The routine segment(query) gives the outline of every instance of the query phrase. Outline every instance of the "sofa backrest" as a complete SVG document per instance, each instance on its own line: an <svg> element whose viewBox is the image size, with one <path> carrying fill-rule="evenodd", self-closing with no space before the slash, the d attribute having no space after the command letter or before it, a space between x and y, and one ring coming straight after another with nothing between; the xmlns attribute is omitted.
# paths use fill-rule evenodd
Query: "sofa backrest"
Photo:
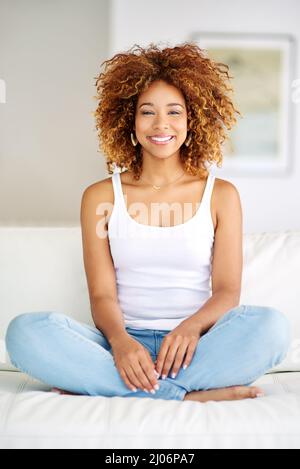
<svg viewBox="0 0 300 469"><path fill-rule="evenodd" d="M61 312L87 324L94 325L91 315L87 283L83 263L81 233L80 227L0 227L0 369L11 369L11 364L5 349L4 339L8 324L14 317L24 312L52 311ZM244 234L244 263L240 304L248 304L275 307L287 315L293 326L293 343L287 358L275 371L300 371L300 305L299 290L300 268L300 232L287 231L252 234Z"/></svg>

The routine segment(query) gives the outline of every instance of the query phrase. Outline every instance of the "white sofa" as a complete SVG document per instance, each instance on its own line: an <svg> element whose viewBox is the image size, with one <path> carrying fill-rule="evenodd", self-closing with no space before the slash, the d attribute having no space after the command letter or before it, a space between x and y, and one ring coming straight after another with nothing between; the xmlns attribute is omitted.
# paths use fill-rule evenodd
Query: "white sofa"
<svg viewBox="0 0 300 469"><path fill-rule="evenodd" d="M265 397L245 400L201 403L189 401L154 400L150 398L103 397L59 395L51 391L50 386L16 370L10 363L5 348L4 338L9 321L17 315L29 311L56 311L65 313L82 322L93 324L90 312L87 285L83 264L80 227L61 228L35 227L1 227L0 233L0 448L22 449L70 448L174 448L178 449L243 448L277 448L300 449L300 299L299 290L300 268L300 232L289 232L244 234L244 265L241 304L256 304L276 307L287 315L293 325L293 341L288 355L283 363L255 382L265 390Z"/></svg>

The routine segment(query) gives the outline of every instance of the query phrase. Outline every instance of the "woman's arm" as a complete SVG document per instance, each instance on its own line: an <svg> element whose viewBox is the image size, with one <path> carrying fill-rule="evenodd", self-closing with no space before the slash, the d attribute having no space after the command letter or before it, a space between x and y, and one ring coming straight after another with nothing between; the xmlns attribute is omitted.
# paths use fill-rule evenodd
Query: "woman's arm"
<svg viewBox="0 0 300 469"><path fill-rule="evenodd" d="M110 205L109 184L109 180L104 180L91 185L85 189L82 197L80 214L84 263L88 286L92 316L96 327L105 335L108 341L112 344L115 338L123 334L127 334L124 322L123 315L118 302L115 271L109 247L109 241L107 236L105 208Z"/></svg>
<svg viewBox="0 0 300 469"><path fill-rule="evenodd" d="M217 225L215 236L212 266L212 295L206 303L193 315L187 319L195 322L195 326L200 328L203 333L210 329L224 313L239 305L240 298L243 263L243 218L240 197L238 191L234 185L228 181L224 180L219 180L216 202L217 212Z"/></svg>

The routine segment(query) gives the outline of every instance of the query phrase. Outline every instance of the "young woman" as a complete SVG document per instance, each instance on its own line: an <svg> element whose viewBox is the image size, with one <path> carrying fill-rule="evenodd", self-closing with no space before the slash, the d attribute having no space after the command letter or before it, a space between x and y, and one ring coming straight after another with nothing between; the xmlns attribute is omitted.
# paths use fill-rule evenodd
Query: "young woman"
<svg viewBox="0 0 300 469"><path fill-rule="evenodd" d="M263 395L262 389L249 385L285 359L290 343L290 326L285 315L272 307L248 305L239 305L242 273L242 210L238 190L231 182L214 177L207 168L208 163L222 163L221 145L226 137L224 127L230 129L235 122L235 109L228 95L228 66L213 62L195 43L185 43L176 47L161 50L152 43L147 49L139 48L114 56L96 80L99 102L95 115L102 149L107 159L109 177L87 187L82 195L81 220L84 263L86 272L94 327L80 323L64 314L53 312L23 313L10 322L6 337L6 343L12 363L20 369L66 393L201 401L253 398ZM116 166L122 171L112 174Z"/></svg>

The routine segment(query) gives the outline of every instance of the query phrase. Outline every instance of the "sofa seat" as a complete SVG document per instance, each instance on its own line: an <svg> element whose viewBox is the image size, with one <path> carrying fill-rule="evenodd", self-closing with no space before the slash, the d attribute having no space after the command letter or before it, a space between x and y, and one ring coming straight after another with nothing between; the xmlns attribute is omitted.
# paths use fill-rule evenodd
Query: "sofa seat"
<svg viewBox="0 0 300 469"><path fill-rule="evenodd" d="M190 401L156 400L150 398L85 396L60 395L52 391L49 386L19 371L0 371L0 448L13 449L103 449L151 448L202 449L274 449L278 448L300 449L300 372L284 372L267 374L260 378L253 384L261 386L265 393L265 397L235 401L231 401L199 403Z"/></svg>

